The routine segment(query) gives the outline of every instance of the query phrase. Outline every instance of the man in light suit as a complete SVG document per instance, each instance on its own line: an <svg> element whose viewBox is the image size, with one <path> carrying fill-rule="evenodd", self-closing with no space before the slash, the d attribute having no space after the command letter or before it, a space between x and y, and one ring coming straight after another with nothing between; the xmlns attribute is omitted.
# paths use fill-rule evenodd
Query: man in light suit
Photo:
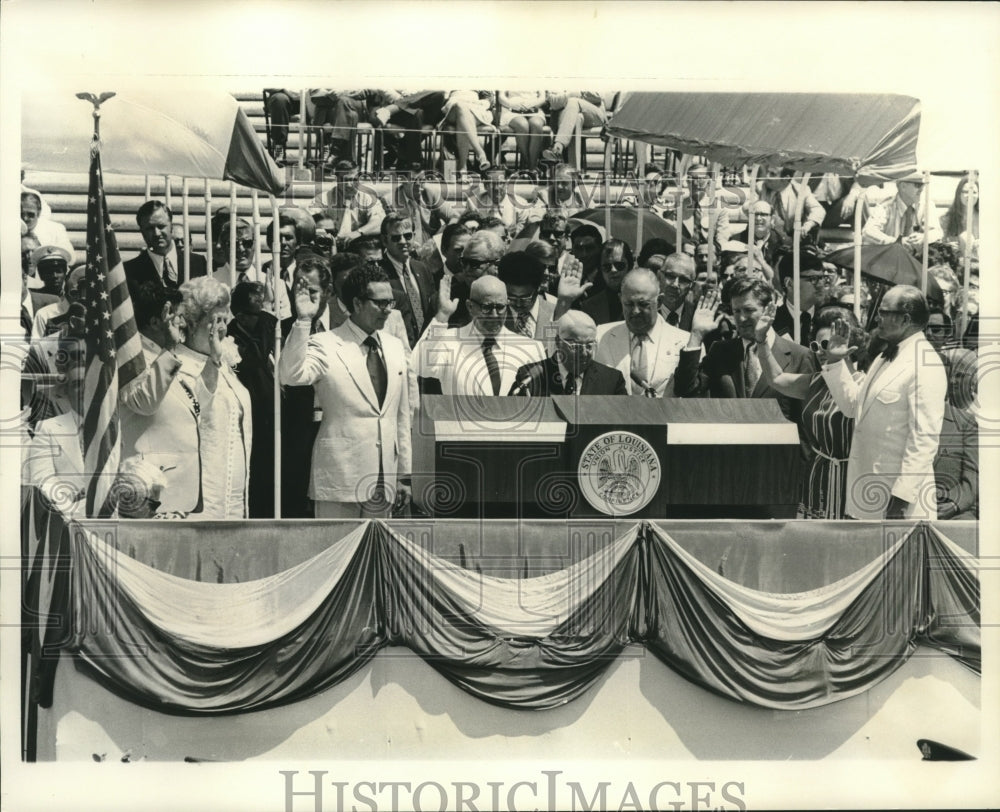
<svg viewBox="0 0 1000 812"><path fill-rule="evenodd" d="M558 320L555 352L544 360L522 366L517 372L517 381L509 394L520 396L547 396L560 394L595 395L628 395L624 378L620 370L612 368L593 360L596 344L597 326L588 314L578 311L569 311Z"/></svg>
<svg viewBox="0 0 1000 812"><path fill-rule="evenodd" d="M662 301L660 284L656 274L646 268L637 268L627 274L621 283L621 299L625 320L599 326L597 333L596 361L621 370L629 395L651 397L672 397L681 395L681 391L675 391L675 374L681 361L692 367L687 376L688 381L696 370L699 356L680 352L688 343L690 334L666 323L658 311Z"/></svg>
<svg viewBox="0 0 1000 812"><path fill-rule="evenodd" d="M847 471L847 497L845 514L856 519L937 519L937 509L933 463L938 448L947 391L947 378L940 357L922 333L930 315L925 297L917 288L901 285L890 289L882 299L876 332L887 344L886 350L875 359L861 382L855 381L842 359L849 353L847 328L838 325L826 354L829 362L821 371L841 412L856 420Z"/></svg>
<svg viewBox="0 0 1000 812"><path fill-rule="evenodd" d="M278 366L282 384L314 385L323 415L313 450L309 494L314 501L316 518L385 518L393 507L403 508L410 502L411 420L405 354L401 341L382 330L396 300L387 276L380 268L366 265L351 272L343 283L342 296L351 316L337 328L309 336L319 305L319 292L297 281L295 291L296 317Z"/></svg>
<svg viewBox="0 0 1000 812"><path fill-rule="evenodd" d="M183 251L177 251L172 232L172 211L159 200L149 200L137 210L136 221L147 248L135 257L127 261L123 265L130 290L147 281L156 281L168 287L175 288L188 279L206 275L207 265L205 257L191 252L190 257L191 265L190 272L185 268Z"/></svg>
<svg viewBox="0 0 1000 812"><path fill-rule="evenodd" d="M504 325L508 307L506 287L496 276L483 275L471 283L467 305L472 321L463 327L446 328L444 322L458 305L457 299L449 299L441 305L438 315L414 350L414 360L421 392L427 394L494 396L508 394L515 383L517 371L526 364L542 360L546 353L540 342L508 330ZM447 291L447 279L442 284L442 291Z"/></svg>

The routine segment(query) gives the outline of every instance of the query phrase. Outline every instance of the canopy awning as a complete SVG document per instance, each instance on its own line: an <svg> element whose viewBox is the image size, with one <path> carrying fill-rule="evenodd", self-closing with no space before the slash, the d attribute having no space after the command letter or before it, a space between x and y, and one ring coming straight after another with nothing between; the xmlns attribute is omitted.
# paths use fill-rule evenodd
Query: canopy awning
<svg viewBox="0 0 1000 812"><path fill-rule="evenodd" d="M916 165L916 147L920 122L920 107L918 99L900 95L799 93L703 93L639 92L629 94L610 119L607 129L612 136L668 147L727 165L760 163L779 165L813 173L831 172L843 175L863 174L870 178L893 179Z"/></svg>
<svg viewBox="0 0 1000 812"><path fill-rule="evenodd" d="M101 153L104 172L139 175L168 175L229 180L276 195L285 188L283 174L265 150L251 123L233 96L221 91L187 90L145 87L138 89L122 89L101 105ZM92 105L75 97L78 88L43 88L24 97L22 108L22 168L46 171L87 172L93 130Z"/></svg>

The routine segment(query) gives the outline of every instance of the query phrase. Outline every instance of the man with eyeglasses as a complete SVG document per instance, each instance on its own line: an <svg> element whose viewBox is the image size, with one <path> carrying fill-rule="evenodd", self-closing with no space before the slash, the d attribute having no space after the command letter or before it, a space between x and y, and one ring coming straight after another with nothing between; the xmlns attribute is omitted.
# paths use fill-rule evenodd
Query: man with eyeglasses
<svg viewBox="0 0 1000 812"><path fill-rule="evenodd" d="M387 518L393 508L402 509L410 502L411 420L406 356L402 342L382 329L396 301L388 278L379 267L366 264L351 271L343 282L342 296L351 316L338 328L310 335L323 293L302 281L295 287L296 318L278 364L282 385L314 385L323 416L313 449L309 495L315 502L316 518Z"/></svg>
<svg viewBox="0 0 1000 812"><path fill-rule="evenodd" d="M795 319L800 321L800 344L808 346L813 315L816 307L825 303L830 294L829 278L820 259L812 253L802 252L800 256L800 302L796 303L793 280L794 270L793 255L784 253L779 260L777 271L784 297L783 303L776 308L773 324L775 334L793 339Z"/></svg>
<svg viewBox="0 0 1000 812"><path fill-rule="evenodd" d="M434 320L452 327L460 327L469 323L471 316L466 304L470 294L470 286L476 280L485 275L497 275L500 258L504 255L505 247L503 241L493 232L477 231L470 236L459 258L461 270L453 275L444 274L439 284L438 307Z"/></svg>
<svg viewBox="0 0 1000 812"><path fill-rule="evenodd" d="M390 281L396 300L396 305L406 327L410 347L414 346L435 311L435 292L432 274L425 265L411 256L414 235L412 219L390 214L382 221L381 232L384 254L380 264Z"/></svg>
<svg viewBox="0 0 1000 812"><path fill-rule="evenodd" d="M826 214L825 210L808 187L803 188L801 183L793 181L795 171L790 168L782 168L778 166L765 167L765 177L758 183L758 199L767 202L771 209L771 222L774 229L788 246L794 235L795 214L800 196L804 196L801 230L801 239L805 242L815 242Z"/></svg>
<svg viewBox="0 0 1000 812"><path fill-rule="evenodd" d="M844 361L851 350L846 322L837 324L829 341L822 374L838 407L847 416L856 419L847 469L846 516L858 519L937 519L937 504L933 462L938 449L947 392L947 377L941 358L922 333L930 317L926 298L918 288L899 284L885 293L878 310L879 320L874 333L887 345L859 381Z"/></svg>
<svg viewBox="0 0 1000 812"><path fill-rule="evenodd" d="M374 189L361 182L358 164L351 160L345 159L336 162L334 166L334 184L331 189L314 198L311 205L319 208L337 225L334 235L338 250L342 250L354 239L362 235L379 234L382 221L387 214Z"/></svg>
<svg viewBox="0 0 1000 812"><path fill-rule="evenodd" d="M541 262L524 252L518 251L506 255L500 260L498 278L506 286L509 309L506 324L507 329L518 334L541 341L548 346L551 345L554 305L538 294L544 277L545 269Z"/></svg>
<svg viewBox="0 0 1000 812"><path fill-rule="evenodd" d="M695 262L692 257L681 253L674 253L665 257L662 267L658 274L662 296L660 310L660 314L668 324L690 333L695 304L687 298L695 281Z"/></svg>
<svg viewBox="0 0 1000 812"><path fill-rule="evenodd" d="M235 255L236 259L235 272L230 271L230 221L226 220L220 229L218 250L225 258L225 262L212 273L214 279L230 287L248 281L261 283L265 289L265 310L283 320L292 317L291 303L287 294L283 294L283 285L279 286L277 300L268 275L257 269L254 261L256 256L255 235L254 226L241 218L236 220L235 241Z"/></svg>
<svg viewBox="0 0 1000 812"><path fill-rule="evenodd" d="M581 311L569 311L558 320L554 352L543 360L525 365L517 371L515 383L509 394L518 396L583 395L628 395L623 373L595 360L597 326L591 317Z"/></svg>
<svg viewBox="0 0 1000 812"><path fill-rule="evenodd" d="M627 273L633 269L635 263L631 247L622 240L613 239L607 241L600 249L598 266L602 288L593 294L586 296L588 285L581 285L575 304L564 295L558 300L555 318L560 318L573 305L591 317L598 326L624 320L620 295L622 281ZM563 295L568 291L565 284L562 289Z"/></svg>
<svg viewBox="0 0 1000 812"><path fill-rule="evenodd" d="M674 397L680 395L675 390L675 373L682 358L681 349L688 343L689 333L667 323L659 313L662 297L660 283L655 273L647 269L638 268L629 272L622 281L620 296L625 320L600 326L597 333L598 344L595 357L598 362L619 369L624 377L629 395L651 397ZM683 359L696 369L698 360L696 356Z"/></svg>
<svg viewBox="0 0 1000 812"><path fill-rule="evenodd" d="M472 282L467 307L472 320L464 327L448 328L438 324L432 325L414 350L415 362L421 394L432 394L491 396L507 395L515 383L517 371L524 365L542 360L546 355L542 344L535 340L513 332L504 326L508 309L507 291L503 282L495 276L484 275Z"/></svg>
<svg viewBox="0 0 1000 812"><path fill-rule="evenodd" d="M897 194L887 201L873 208L862 229L862 241L866 244L890 244L898 242L912 249L923 244L925 228L928 232L929 242L937 242L944 237L937 216L927 216L923 199L924 180L922 172L914 171L896 181Z"/></svg>

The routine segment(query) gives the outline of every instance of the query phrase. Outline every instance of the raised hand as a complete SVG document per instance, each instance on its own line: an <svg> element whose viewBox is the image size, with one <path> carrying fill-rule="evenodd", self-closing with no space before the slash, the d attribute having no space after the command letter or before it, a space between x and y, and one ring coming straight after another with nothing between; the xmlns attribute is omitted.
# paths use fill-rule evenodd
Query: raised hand
<svg viewBox="0 0 1000 812"><path fill-rule="evenodd" d="M557 288L557 298L569 301L574 301L584 295L592 285L590 282L582 282L583 272L583 265L575 256L568 255L560 272L560 276Z"/></svg>
<svg viewBox="0 0 1000 812"><path fill-rule="evenodd" d="M700 341L706 334L719 327L724 315L718 312L721 296L718 290L711 290L705 292L698 301L692 318L691 331L692 337L696 337Z"/></svg>
<svg viewBox="0 0 1000 812"><path fill-rule="evenodd" d="M842 319L839 319L832 324L832 333L828 341L826 352L827 363L832 364L845 358L858 347L850 345L850 325Z"/></svg>
<svg viewBox="0 0 1000 812"><path fill-rule="evenodd" d="M294 296L297 319L312 321L318 313L321 294L319 289L312 289L304 278L300 277L295 280L294 291Z"/></svg>
<svg viewBox="0 0 1000 812"><path fill-rule="evenodd" d="M457 309L459 304L459 299L451 297L451 275L446 273L442 277L439 284L438 297L438 309L434 318L438 321L446 324Z"/></svg>
<svg viewBox="0 0 1000 812"><path fill-rule="evenodd" d="M768 333L773 323L776 312L776 306L773 301L766 306L755 327L755 340L759 343L766 342Z"/></svg>
<svg viewBox="0 0 1000 812"><path fill-rule="evenodd" d="M209 354L210 358L217 366L221 363L223 354L223 342L226 337L226 323L224 317L216 317L208 332Z"/></svg>
<svg viewBox="0 0 1000 812"><path fill-rule="evenodd" d="M185 323L182 315L174 311L170 302L164 304L163 310L161 314L161 320L166 324L165 349L171 350L179 344L183 343L185 335L184 330Z"/></svg>

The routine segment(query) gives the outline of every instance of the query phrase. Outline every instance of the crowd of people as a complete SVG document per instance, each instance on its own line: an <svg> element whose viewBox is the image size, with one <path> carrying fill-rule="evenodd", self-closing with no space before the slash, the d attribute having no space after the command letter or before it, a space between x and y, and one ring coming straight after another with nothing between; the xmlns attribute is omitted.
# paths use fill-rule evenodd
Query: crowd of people
<svg viewBox="0 0 1000 812"><path fill-rule="evenodd" d="M260 240L254 225L222 208L211 217L212 260L179 248L173 212L160 200L143 203L135 218L147 248L123 264L148 369L120 398L123 472L144 484L143 498L119 509L122 516L274 517L275 425L280 410L279 466L282 517L384 516L411 509L412 425L422 396L434 394L524 398L560 394L663 398L774 398L799 429L803 458L799 516L814 518L978 517L978 484L975 311L961 295L959 257L978 246L978 217L969 233L967 210L979 211L977 189L963 181L940 224L919 210L921 176L905 176L877 202L864 192L866 239L916 246L927 228L935 233L929 291L867 279L857 304L851 273L825 259L818 234L827 212L815 193L785 172L771 172L735 219L702 206L711 178L697 163L688 173L685 229L676 245L659 236L634 245L634 233L606 233L601 222L580 221L572 173L559 162L544 201L520 198L494 166L484 166L484 186L462 203L448 202L414 172L385 195L360 194L354 158L336 153L336 184L306 207L282 206L262 238L281 266L276 272L257 253ZM22 190L23 325L32 345L25 367L29 434L27 479L53 498L67 498L59 477L83 475L81 430L84 309L80 294L84 266L75 265L37 191ZM347 97L382 117L410 110L401 100ZM459 131L477 101L454 93L445 98ZM335 136L351 120L338 100L330 127ZM508 100L509 109L532 124L528 99ZM803 239L797 289L791 244L797 231ZM803 226L796 231L791 217L802 195ZM560 160L566 147L558 139L548 158ZM75 505L83 498L83 484L69 495ZM589 110L569 97L566 110Z"/></svg>

